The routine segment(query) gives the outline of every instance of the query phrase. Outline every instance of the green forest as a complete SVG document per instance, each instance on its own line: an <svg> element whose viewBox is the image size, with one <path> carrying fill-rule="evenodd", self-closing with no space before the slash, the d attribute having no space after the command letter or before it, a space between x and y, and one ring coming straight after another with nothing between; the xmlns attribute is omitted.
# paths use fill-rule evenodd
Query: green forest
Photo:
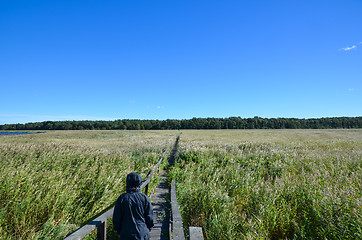
<svg viewBox="0 0 362 240"><path fill-rule="evenodd" d="M231 118L197 118L178 120L174 119L160 120L146 120L128 119L109 121L49 121L21 124L10 124L0 125L0 130L118 130L166 130L189 129L325 129L348 128L362 128L362 117L344 117L322 118L307 119L289 118L262 118L257 116L253 118L229 117Z"/></svg>

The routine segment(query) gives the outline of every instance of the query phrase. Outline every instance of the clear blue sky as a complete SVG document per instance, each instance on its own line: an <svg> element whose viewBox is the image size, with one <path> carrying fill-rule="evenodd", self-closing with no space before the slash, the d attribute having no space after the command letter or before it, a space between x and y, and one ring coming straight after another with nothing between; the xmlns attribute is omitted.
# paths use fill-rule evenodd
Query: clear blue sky
<svg viewBox="0 0 362 240"><path fill-rule="evenodd" d="M33 122L51 120L173 119L187 119L195 117L291 117L304 118L350 116L362 116L362 0L356 0L251 1L175 0L139 1L47 0L0 0L0 124Z"/></svg>

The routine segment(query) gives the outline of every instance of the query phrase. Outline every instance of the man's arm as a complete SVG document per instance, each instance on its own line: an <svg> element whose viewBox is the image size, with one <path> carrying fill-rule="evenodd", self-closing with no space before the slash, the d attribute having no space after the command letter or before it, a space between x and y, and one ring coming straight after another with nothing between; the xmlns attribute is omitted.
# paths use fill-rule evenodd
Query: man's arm
<svg viewBox="0 0 362 240"><path fill-rule="evenodd" d="M119 197L116 202L114 209L113 218L113 228L119 235L121 231L122 216L121 211L121 197Z"/></svg>
<svg viewBox="0 0 362 240"><path fill-rule="evenodd" d="M147 228L151 229L154 225L153 210L152 204L151 203L148 197L146 195L146 199L145 214L146 214L145 219L147 227Z"/></svg>

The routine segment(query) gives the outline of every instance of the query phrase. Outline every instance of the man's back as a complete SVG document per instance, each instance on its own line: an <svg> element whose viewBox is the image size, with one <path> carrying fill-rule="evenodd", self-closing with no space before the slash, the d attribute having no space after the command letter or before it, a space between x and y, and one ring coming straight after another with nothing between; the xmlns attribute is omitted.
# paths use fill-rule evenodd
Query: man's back
<svg viewBox="0 0 362 240"><path fill-rule="evenodd" d="M149 239L149 230L153 225L153 211L151 203L148 197L144 194L139 192L139 188L132 185L140 185L142 180L136 183L131 179L140 177L137 173L137 176L134 175L130 177L131 181L127 175L127 193L123 194L117 199L116 204L114 209L113 222L114 228L119 234L121 239Z"/></svg>

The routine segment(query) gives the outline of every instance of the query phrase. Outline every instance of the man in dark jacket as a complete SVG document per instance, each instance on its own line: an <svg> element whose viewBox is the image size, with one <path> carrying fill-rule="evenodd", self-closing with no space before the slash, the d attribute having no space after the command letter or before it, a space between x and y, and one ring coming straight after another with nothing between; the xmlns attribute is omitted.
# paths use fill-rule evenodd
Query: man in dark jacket
<svg viewBox="0 0 362 240"><path fill-rule="evenodd" d="M150 201L148 197L144 194L139 192L142 179L140 175L136 173L131 173L127 175L126 185L127 183L127 193L120 195L116 202L114 210L113 219L114 230L116 230L120 236L120 239L129 240L148 240L150 237L150 233L149 235L150 228L154 226L153 219L153 209Z"/></svg>

